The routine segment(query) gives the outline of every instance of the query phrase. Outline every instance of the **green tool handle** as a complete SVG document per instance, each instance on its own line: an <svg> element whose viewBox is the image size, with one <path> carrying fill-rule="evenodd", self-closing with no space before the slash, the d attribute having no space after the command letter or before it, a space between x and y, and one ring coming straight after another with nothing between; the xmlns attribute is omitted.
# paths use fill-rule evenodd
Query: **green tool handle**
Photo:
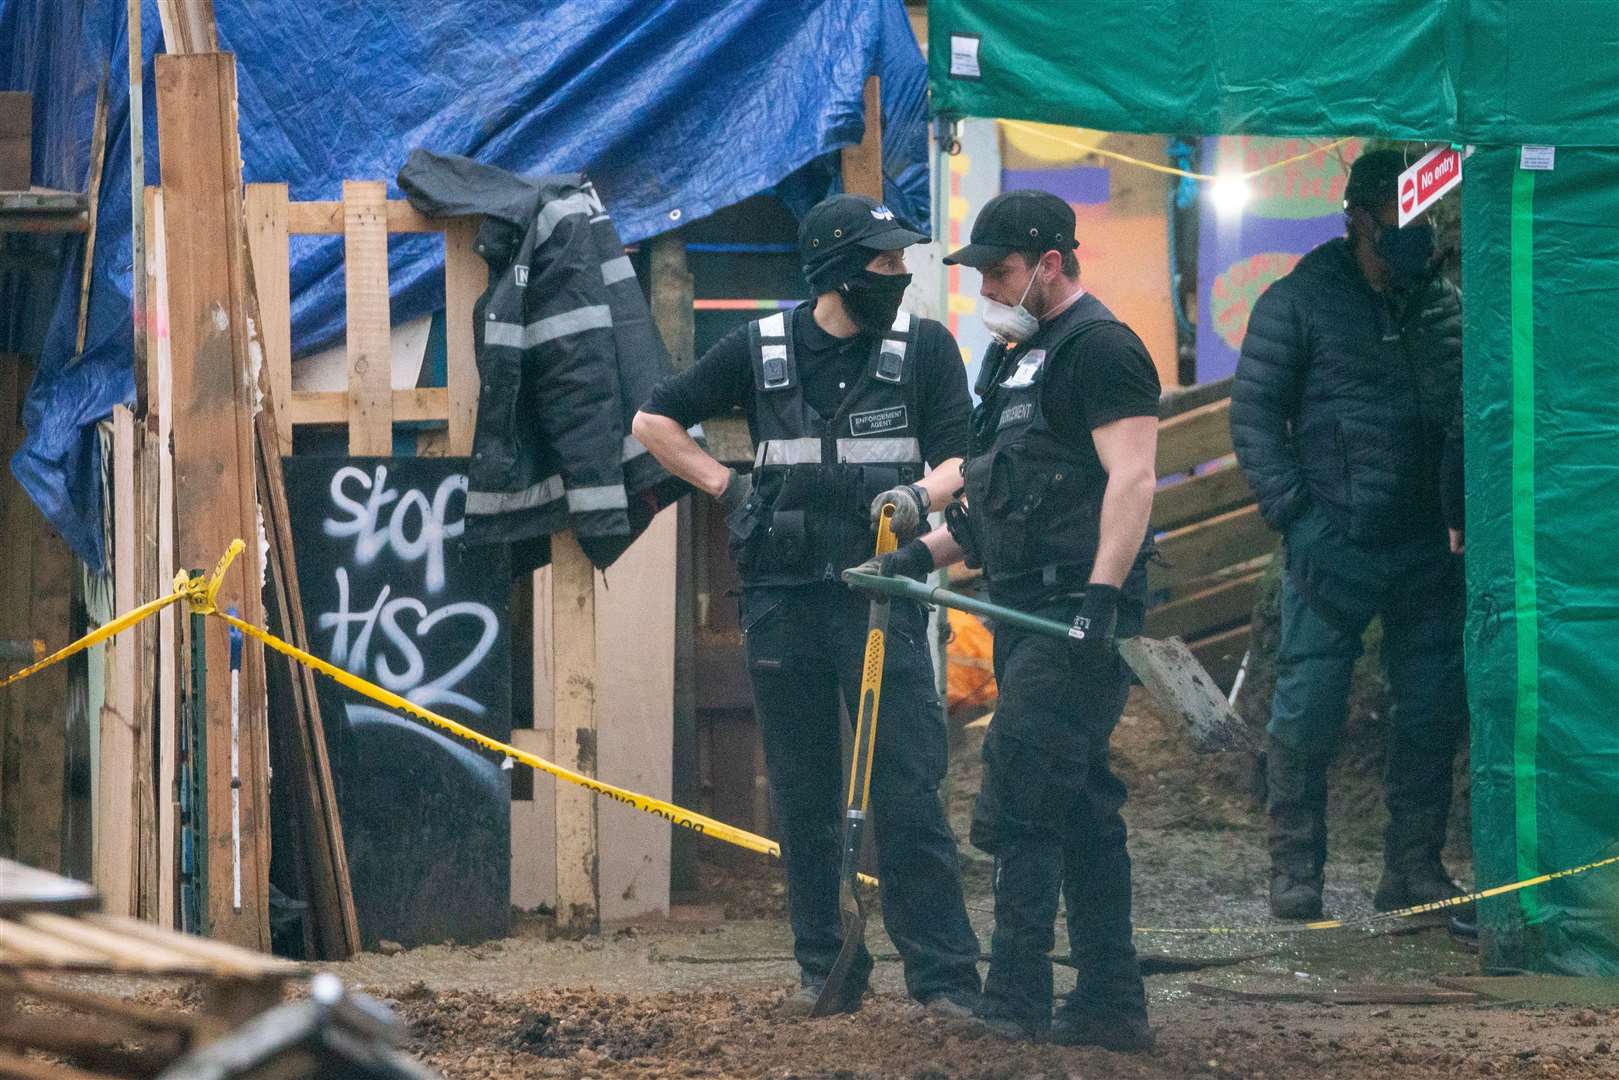
<svg viewBox="0 0 1619 1080"><path fill-rule="evenodd" d="M842 575L844 582L852 587L893 597L907 599L926 604L933 603L986 616L998 621L1051 637L1066 638L1070 635L1066 624L920 582L902 575L887 577L846 570Z"/></svg>

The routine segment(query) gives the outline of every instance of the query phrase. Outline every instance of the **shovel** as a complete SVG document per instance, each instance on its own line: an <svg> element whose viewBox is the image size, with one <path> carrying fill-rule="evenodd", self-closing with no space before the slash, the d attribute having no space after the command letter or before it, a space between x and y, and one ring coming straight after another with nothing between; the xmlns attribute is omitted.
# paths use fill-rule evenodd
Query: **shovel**
<svg viewBox="0 0 1619 1080"><path fill-rule="evenodd" d="M872 763L890 609L890 591L885 589L872 592L846 805L839 896L842 925L842 937L839 952L810 1013L817 1018L835 1012L842 1001L844 985L856 955L863 944L866 915L857 877L869 803ZM878 522L876 554L880 556L894 551L898 543L891 524L893 506L884 506ZM881 582L908 580L873 575L870 580Z"/></svg>
<svg viewBox="0 0 1619 1080"><path fill-rule="evenodd" d="M1180 717L1197 752L1257 751L1256 741L1246 724L1237 716L1215 682L1179 638L1157 639L1130 637L1117 640L1117 651L1159 703ZM880 595L937 604L978 614L1046 636L1068 638L1068 625L920 582L907 577L888 577L845 571L842 578L848 585Z"/></svg>

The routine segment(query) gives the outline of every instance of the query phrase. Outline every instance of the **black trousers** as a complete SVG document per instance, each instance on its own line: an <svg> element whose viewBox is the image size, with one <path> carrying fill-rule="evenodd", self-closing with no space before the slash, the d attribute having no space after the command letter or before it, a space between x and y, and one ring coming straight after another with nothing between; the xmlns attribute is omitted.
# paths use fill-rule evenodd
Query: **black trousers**
<svg viewBox="0 0 1619 1080"><path fill-rule="evenodd" d="M745 589L741 607L746 651L773 799L780 827L796 956L806 985L825 978L836 958L842 934L838 902L843 807L840 692L852 719L857 710L869 609L865 596L833 583L789 587ZM920 605L897 600L892 604L874 752L871 794L885 927L903 959L908 992L923 1002L943 992L978 991L978 941L968 921L963 900L957 848L937 790L947 765L947 735L925 639L926 617ZM859 990L869 976L873 960L862 946L848 986Z"/></svg>
<svg viewBox="0 0 1619 1080"><path fill-rule="evenodd" d="M1122 713L1129 686L1129 671L1116 655L1095 669L1080 669L1067 643L1002 624L995 627L994 664L1000 699L983 747L984 777L971 828L972 844L995 856L995 926L985 992L990 1010L1042 1029L1049 1021L1053 999L1052 950L1059 891L1065 895L1072 958L1080 974L1069 1005L1087 1012L1146 1017L1145 1000L1131 930L1131 866L1122 814L1127 789L1109 768L1108 740ZM1073 617L1077 600L1040 606L1035 613L1065 621Z"/></svg>

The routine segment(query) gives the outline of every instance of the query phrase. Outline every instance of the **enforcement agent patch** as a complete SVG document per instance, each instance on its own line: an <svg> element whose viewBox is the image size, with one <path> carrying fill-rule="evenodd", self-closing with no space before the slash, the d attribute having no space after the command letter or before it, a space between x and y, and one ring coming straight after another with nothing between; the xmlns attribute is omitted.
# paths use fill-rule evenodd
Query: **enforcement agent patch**
<svg viewBox="0 0 1619 1080"><path fill-rule="evenodd" d="M900 405L858 413L851 414L849 418L851 435L862 436L903 429L908 426L908 406Z"/></svg>
<svg viewBox="0 0 1619 1080"><path fill-rule="evenodd" d="M1033 402L1024 402L1007 406L1002 412L999 419L998 427L1004 427L1010 424L1029 420L1033 411Z"/></svg>

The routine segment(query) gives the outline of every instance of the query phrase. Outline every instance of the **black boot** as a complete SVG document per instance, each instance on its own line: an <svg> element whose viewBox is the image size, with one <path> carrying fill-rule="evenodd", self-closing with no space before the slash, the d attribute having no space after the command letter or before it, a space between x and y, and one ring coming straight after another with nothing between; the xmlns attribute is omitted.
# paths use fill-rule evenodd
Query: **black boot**
<svg viewBox="0 0 1619 1080"><path fill-rule="evenodd" d="M1375 910L1388 911L1446 900L1464 894L1442 863L1452 789L1452 766L1455 750L1454 740L1429 731L1413 732L1401 725L1394 733L1384 777L1385 797L1390 816L1384 839L1384 871L1373 901ZM1472 903L1441 910L1444 915L1457 917L1467 924L1475 919Z"/></svg>
<svg viewBox="0 0 1619 1080"><path fill-rule="evenodd" d="M1269 845L1271 860L1270 904L1273 916L1284 919L1315 919L1321 917L1323 876L1326 847L1326 761L1283 747L1273 740L1267 750L1267 780L1270 822Z"/></svg>

